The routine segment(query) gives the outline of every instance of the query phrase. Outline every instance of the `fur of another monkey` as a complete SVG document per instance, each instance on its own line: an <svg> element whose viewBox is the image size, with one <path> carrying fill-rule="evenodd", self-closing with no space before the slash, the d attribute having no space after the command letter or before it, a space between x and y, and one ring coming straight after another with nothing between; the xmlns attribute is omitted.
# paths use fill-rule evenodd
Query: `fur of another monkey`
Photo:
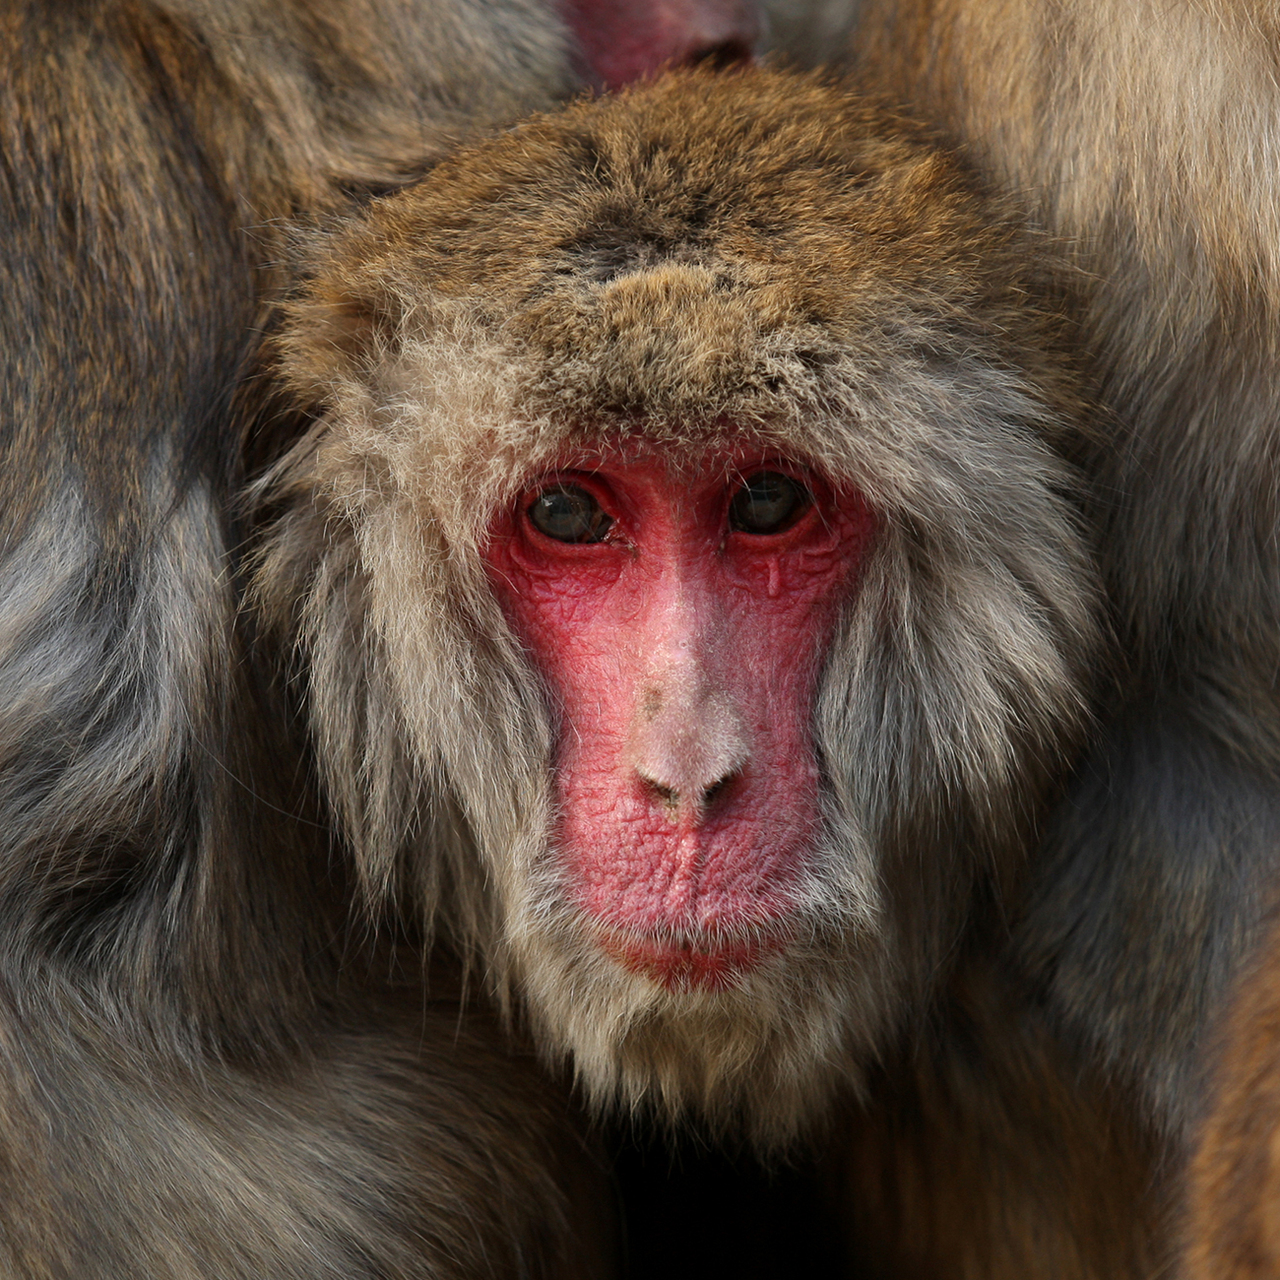
<svg viewBox="0 0 1280 1280"><path fill-rule="evenodd" d="M1098 583L1083 526L1077 460L1090 451L1092 432L1042 243L922 131L872 103L809 79L756 71L714 80L693 73L534 119L444 161L424 181L315 236L280 344L284 378L316 423L255 490L263 524L254 598L303 699L318 767L370 900L415 903L427 928L467 956L552 1062L568 1060L591 1101L745 1129L764 1145L785 1142L828 1110L839 1092L872 1097L877 1064L904 1039L927 1043L932 1011L951 1000L956 968L1014 895L1035 823L1086 734L1096 673L1105 665ZM858 553L834 620L817 631L820 667L797 695L821 783L821 821L791 864L781 928L726 981L660 981L611 942L602 915L637 945L715 952L759 941L753 926L689 925L687 914L628 915L627 893L649 873L625 841L583 851L564 836L575 785L559 763L580 731L570 690L532 657L541 641L516 623L525 602L494 569L494 530L526 518L530 492L569 464L587 487L656 459L674 511L701 485L740 484L737 456L767 459L872 512L875 532ZM681 883L713 901L695 869ZM575 878L583 856L597 885Z"/></svg>
<svg viewBox="0 0 1280 1280"><path fill-rule="evenodd" d="M1188 1280L1272 1280L1280 1274L1280 985L1277 980L1280 939L1273 914L1269 933L1241 977L1232 1004L1218 1031L1211 1104L1207 1109L1189 1171L1183 1271Z"/></svg>
<svg viewBox="0 0 1280 1280"><path fill-rule="evenodd" d="M569 4L565 11L539 0L5 0L0 6L0 908L0 1273L14 1277L247 1278L592 1275L604 1266L599 1175L563 1093L475 1002L464 1015L449 973L397 961L397 936L352 908L354 890L294 732L288 694L265 679L239 605L241 528L230 504L253 460L272 455L278 428L258 359L269 299L280 289L284 219L403 181L466 135L559 100L589 81L616 81L686 56L746 49L755 30L748 3ZM626 53L597 68L587 56L620 27Z"/></svg>

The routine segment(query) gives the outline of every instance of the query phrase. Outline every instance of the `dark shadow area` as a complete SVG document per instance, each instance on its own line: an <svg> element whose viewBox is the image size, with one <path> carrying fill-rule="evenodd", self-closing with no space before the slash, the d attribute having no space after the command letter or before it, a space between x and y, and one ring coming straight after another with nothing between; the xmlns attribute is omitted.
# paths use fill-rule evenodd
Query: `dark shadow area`
<svg viewBox="0 0 1280 1280"><path fill-rule="evenodd" d="M816 1166L802 1162L766 1168L749 1154L704 1149L689 1139L675 1147L620 1131L607 1136L622 1201L624 1249L623 1280L711 1280L724 1275L739 1280L786 1280L790 1277L839 1280L848 1274L832 1214Z"/></svg>

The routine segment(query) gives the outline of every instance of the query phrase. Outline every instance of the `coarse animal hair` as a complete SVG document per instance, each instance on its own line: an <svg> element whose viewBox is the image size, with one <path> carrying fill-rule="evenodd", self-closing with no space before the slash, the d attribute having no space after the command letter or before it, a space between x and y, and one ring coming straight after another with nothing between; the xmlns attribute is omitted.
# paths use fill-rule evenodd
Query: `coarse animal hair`
<svg viewBox="0 0 1280 1280"><path fill-rule="evenodd" d="M875 104L808 79L757 71L717 82L695 73L535 119L445 161L425 179L316 238L280 344L283 376L318 421L255 493L267 524L255 590L268 627L294 642L318 761L371 897L416 892L427 921L472 956L501 1000L524 1008L544 1055L568 1058L591 1099L746 1127L765 1146L786 1140L826 1106L837 1084L855 1087L887 1037L925 1010L969 919L977 883L1008 885L1054 777L1081 743L1102 651L1097 581L1082 525L1073 455L1089 448L1088 418L1047 293L1053 287L1014 208L988 202L970 176L924 134ZM809 863L797 943L723 993L668 993L603 958L567 895L549 834L556 708L502 617L478 554L491 513L572 447L653 441L693 469L707 448L728 440L801 461L863 494L881 521L876 543L827 657L813 719L827 789L825 832Z"/></svg>
<svg viewBox="0 0 1280 1280"><path fill-rule="evenodd" d="M0 266L7 306L4 381L9 496L0 519L5 583L0 624L0 902L6 950L20 971L54 957L121 995L172 1044L230 1037L246 1049L273 1045L289 1021L278 1014L308 988L278 930L295 908L277 906L268 944L248 904L275 899L275 888L232 885L266 836L244 794L248 780L266 797L273 768L255 757L295 755L274 697L246 671L229 548L238 540L228 511L247 458L268 445L258 431L270 389L256 373L266 297L280 288L281 221L292 212L342 204L353 187L394 184L463 131L547 103L572 90L569 32L528 0L501 8L348 3L270 6L236 0L229 4L8 5L0 19L4 161L0 198L10 238ZM437 40L456 55L446 77L437 60ZM255 703L265 710L250 729L239 718ZM240 979L269 998L243 1000Z"/></svg>
<svg viewBox="0 0 1280 1280"><path fill-rule="evenodd" d="M1277 998L1277 950L1280 939L1273 910L1261 943L1241 971L1233 995L1215 1029L1212 1088L1196 1138L1187 1181L1181 1274L1192 1280L1258 1280L1275 1275L1280 1264L1280 1236L1276 1233L1280 1190L1276 1170L1277 1133L1280 1122L1280 1003Z"/></svg>
<svg viewBox="0 0 1280 1280"><path fill-rule="evenodd" d="M1219 1070L1221 1012L1243 975L1242 1004L1265 1021L1264 978L1248 986L1262 922L1276 901L1275 852L1280 836L1279 594L1277 336L1280 332L1280 201L1276 201L1280 32L1274 0L1002 0L994 5L950 0L773 0L793 55L837 59L866 86L952 139L991 187L1023 202L1036 222L1061 238L1077 271L1063 280L1097 384L1106 428L1093 461L1101 564L1117 622L1120 676L1061 804L1049 815L1026 895L997 963L1011 994L1000 1031L975 1052L997 1061L1029 1026L1039 1030L1020 1052L1055 1043L1060 1077L1037 1085L1041 1099L1086 1078L1101 1082L1113 1108L1148 1130L1151 1193L1134 1213L1130 1244L1144 1233L1166 1251L1179 1234L1165 1221L1213 1080L1221 1091L1213 1151L1199 1166L1191 1270L1237 1266L1257 1238L1256 1202L1232 1191L1266 1155L1267 1133L1242 1127L1250 1086L1265 1111L1269 1079L1250 1075L1266 1045L1263 1024L1239 1023L1233 1058ZM1004 1188L1025 1180L1007 1169L956 1211L954 1163L928 1155L934 1166L900 1202L898 1238L911 1251L923 1239L921 1271L1022 1275L1048 1235L1034 1213L1020 1221ZM967 1133L988 1123L996 1098L967 1086L959 1053L933 1088ZM1103 1274L1149 1274L1169 1261L1119 1259L1105 1247L1088 1265ZM1017 1241L1001 1263L979 1248L972 1265L955 1259L978 1236ZM841 25L852 35L819 49L813 37ZM1018 1168L1029 1144L1007 1139L1009 1167ZM850 1188L849 1205L863 1203L867 1179ZM1104 1234L1127 1248L1116 1226Z"/></svg>

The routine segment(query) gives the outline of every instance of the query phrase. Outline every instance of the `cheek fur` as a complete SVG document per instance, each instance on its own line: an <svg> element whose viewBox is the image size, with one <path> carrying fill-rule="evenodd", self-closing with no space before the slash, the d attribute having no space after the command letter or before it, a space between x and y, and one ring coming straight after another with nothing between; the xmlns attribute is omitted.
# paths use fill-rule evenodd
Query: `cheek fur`
<svg viewBox="0 0 1280 1280"><path fill-rule="evenodd" d="M770 537L733 532L726 521L727 500L744 468L715 468L710 479L673 476L657 456L595 465L588 480L615 519L608 540L589 545L557 543L529 525L523 501L496 521L485 552L494 586L507 617L551 689L559 719L555 768L559 813L556 843L577 905L594 926L602 948L621 963L673 989L723 987L785 941L798 882L820 829L819 774L810 728L814 687L840 606L873 535L873 518L859 498L819 488L814 505L795 526Z"/></svg>

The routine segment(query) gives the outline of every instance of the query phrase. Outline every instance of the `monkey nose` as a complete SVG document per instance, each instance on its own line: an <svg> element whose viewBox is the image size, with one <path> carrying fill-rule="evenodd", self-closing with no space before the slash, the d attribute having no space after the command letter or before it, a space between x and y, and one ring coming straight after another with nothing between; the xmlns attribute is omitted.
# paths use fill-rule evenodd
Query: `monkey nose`
<svg viewBox="0 0 1280 1280"><path fill-rule="evenodd" d="M643 696L632 735L632 766L646 791L665 806L692 820L706 813L727 792L748 758L748 747L741 719L727 698L720 694L702 692L686 697L680 688L650 687Z"/></svg>

